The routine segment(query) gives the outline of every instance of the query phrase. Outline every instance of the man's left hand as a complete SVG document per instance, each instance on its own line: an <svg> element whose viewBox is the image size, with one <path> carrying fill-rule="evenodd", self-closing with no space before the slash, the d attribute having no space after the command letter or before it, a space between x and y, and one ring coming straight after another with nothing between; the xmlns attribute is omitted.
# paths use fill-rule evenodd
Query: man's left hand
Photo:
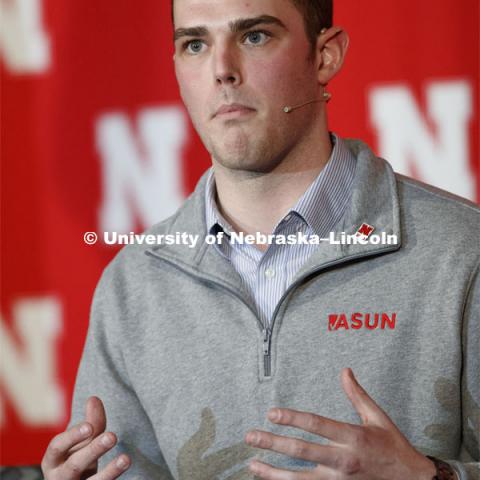
<svg viewBox="0 0 480 480"><path fill-rule="evenodd" d="M343 369L341 374L343 389L362 420L361 426L337 421L311 413L282 408L273 408L268 413L268 419L274 423L295 427L331 440L327 445L323 445L259 430L248 431L245 442L254 447L270 450L318 464L313 470L295 471L275 468L256 459L250 463L250 469L255 476L267 480L406 480L432 480L436 473L435 464L413 447L388 416L357 382L351 369Z"/></svg>

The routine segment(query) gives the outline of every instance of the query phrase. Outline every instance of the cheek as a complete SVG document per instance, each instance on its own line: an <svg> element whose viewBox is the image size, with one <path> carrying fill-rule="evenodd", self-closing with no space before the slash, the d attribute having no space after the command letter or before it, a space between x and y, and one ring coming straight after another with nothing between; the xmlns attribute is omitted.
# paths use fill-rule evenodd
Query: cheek
<svg viewBox="0 0 480 480"><path fill-rule="evenodd" d="M181 96L188 110L193 112L197 109L202 100L201 96L205 83L199 74L199 70L191 67L179 66L175 70Z"/></svg>
<svg viewBox="0 0 480 480"><path fill-rule="evenodd" d="M308 72L306 72L304 63L291 61L291 57L287 55L283 55L271 59L267 62L256 62L251 68L248 82L253 88L263 92L267 98L275 99L278 102L292 97L292 94L299 95L303 89L305 84L308 80Z"/></svg>

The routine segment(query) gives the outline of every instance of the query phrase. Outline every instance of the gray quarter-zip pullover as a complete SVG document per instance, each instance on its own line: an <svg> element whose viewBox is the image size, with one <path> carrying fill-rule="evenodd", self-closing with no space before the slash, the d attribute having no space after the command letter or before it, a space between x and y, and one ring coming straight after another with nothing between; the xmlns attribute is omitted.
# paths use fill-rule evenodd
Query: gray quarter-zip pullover
<svg viewBox="0 0 480 480"><path fill-rule="evenodd" d="M340 370L350 366L362 385L418 450L451 462L464 480L478 479L480 422L480 331L479 322L480 302L479 259L480 210L476 205L439 190L394 173L388 163L376 157L364 143L345 141L356 160L351 200L334 232L352 234L364 223L375 227L375 231L398 235L398 245L324 244L308 258L278 303L272 316L271 329L264 329L234 267L211 246L201 240L193 249L184 245L130 246L123 249L105 270L94 296L88 335L76 382L71 424L82 421L86 397L97 394L105 403L109 429L118 435L120 444L102 459L100 467L121 451L129 453L134 463L123 479L244 480L253 478L245 466L255 454L264 461L283 468L309 468L312 464L268 451L254 449L243 443L246 431L258 428L326 444L326 439L301 431L275 425L266 420L266 411L275 406L308 411L344 422L360 423L340 385ZM150 229L153 234L184 232L205 236L205 175L177 214Z"/></svg>

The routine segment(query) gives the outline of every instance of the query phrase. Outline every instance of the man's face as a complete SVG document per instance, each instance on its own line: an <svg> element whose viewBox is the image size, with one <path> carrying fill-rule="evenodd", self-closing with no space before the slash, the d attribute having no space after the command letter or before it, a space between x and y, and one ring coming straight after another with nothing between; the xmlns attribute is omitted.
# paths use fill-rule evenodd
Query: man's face
<svg viewBox="0 0 480 480"><path fill-rule="evenodd" d="M195 127L213 160L230 169L257 172L272 171L302 140L311 126L316 113L315 104L286 115L283 111L284 106L299 104L319 97L316 63L310 57L311 47L306 35L302 16L290 0L175 0L174 13L176 34L175 49L175 67L181 95Z"/></svg>

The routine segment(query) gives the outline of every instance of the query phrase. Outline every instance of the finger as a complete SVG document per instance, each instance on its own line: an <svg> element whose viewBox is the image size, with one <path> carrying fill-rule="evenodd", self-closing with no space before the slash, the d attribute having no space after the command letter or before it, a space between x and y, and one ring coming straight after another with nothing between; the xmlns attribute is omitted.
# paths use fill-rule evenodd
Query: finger
<svg viewBox="0 0 480 480"><path fill-rule="evenodd" d="M312 470L296 471L276 468L269 465L258 460L254 460L249 465L249 469L256 477L267 480L326 480L332 477L323 476L320 472L315 477Z"/></svg>
<svg viewBox="0 0 480 480"><path fill-rule="evenodd" d="M65 463L60 468L62 472L62 478L77 478L78 476L86 471L91 469L91 465L97 461L103 455L114 447L117 441L116 435L111 432L107 432L99 436L93 440L87 445L81 449L69 456Z"/></svg>
<svg viewBox="0 0 480 480"><path fill-rule="evenodd" d="M341 371L342 386L352 405L359 415L364 425L375 425L385 427L390 427L393 423L388 416L359 384L350 368L346 368Z"/></svg>
<svg viewBox="0 0 480 480"><path fill-rule="evenodd" d="M305 460L336 468L342 463L342 453L338 446L326 445L322 445L305 441L300 439L278 435L268 432L255 430L247 433L245 440L250 445L255 447L275 451L287 455L291 457Z"/></svg>
<svg viewBox="0 0 480 480"><path fill-rule="evenodd" d="M42 461L42 468L47 469L51 469L55 468L62 463L70 450L73 447L91 436L93 431L92 426L85 422L74 426L69 429L68 430L57 435L52 439L48 446Z"/></svg>
<svg viewBox="0 0 480 480"><path fill-rule="evenodd" d="M268 413L268 419L274 423L284 425L292 426L329 439L341 443L346 443L351 439L355 432L353 431L359 428L357 425L336 421L313 413L284 408L273 408Z"/></svg>
<svg viewBox="0 0 480 480"><path fill-rule="evenodd" d="M90 396L87 401L85 412L85 420L93 426L94 430L94 437L105 431L107 422L105 410L103 403L100 398L94 396Z"/></svg>
<svg viewBox="0 0 480 480"><path fill-rule="evenodd" d="M77 445L72 449L70 453L78 451L84 447L93 439L105 431L106 427L106 416L104 407L102 402L99 397L94 396L90 396L87 400L85 408L85 419L88 423L92 425L93 433L91 437L87 439L83 442Z"/></svg>
<svg viewBox="0 0 480 480"><path fill-rule="evenodd" d="M131 465L131 460L127 455L123 454L113 460L104 468L99 472L92 477L89 478L89 480L110 480L115 479L122 475Z"/></svg>

